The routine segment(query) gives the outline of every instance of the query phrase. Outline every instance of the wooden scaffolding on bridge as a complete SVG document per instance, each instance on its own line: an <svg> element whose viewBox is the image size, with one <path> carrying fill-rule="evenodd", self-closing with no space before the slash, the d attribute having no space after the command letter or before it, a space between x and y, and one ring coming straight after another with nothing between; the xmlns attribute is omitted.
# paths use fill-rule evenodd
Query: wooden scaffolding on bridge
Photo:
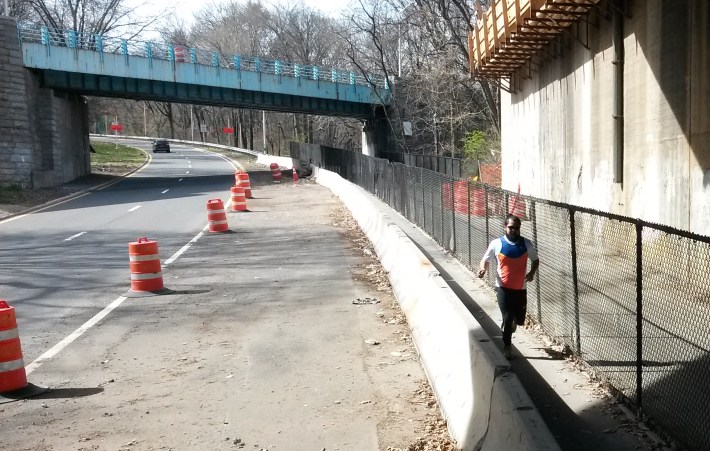
<svg viewBox="0 0 710 451"><path fill-rule="evenodd" d="M567 35L587 46L588 39L572 34L571 27L581 20L586 20L592 8L598 7L602 0L495 0L487 11L483 12L480 0L474 0L476 7L474 24L469 34L469 57L470 71L473 76L493 81L507 91L515 91L515 74L525 77L537 66L535 58L555 56L557 49L549 49L550 45L558 36Z"/></svg>

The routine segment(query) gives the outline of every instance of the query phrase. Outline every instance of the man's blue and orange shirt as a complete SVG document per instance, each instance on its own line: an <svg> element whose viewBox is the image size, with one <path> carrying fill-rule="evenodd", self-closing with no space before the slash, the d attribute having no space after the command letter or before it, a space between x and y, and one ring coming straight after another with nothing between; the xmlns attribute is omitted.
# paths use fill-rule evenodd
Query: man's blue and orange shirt
<svg viewBox="0 0 710 451"><path fill-rule="evenodd" d="M528 260L534 261L538 259L538 254L536 249L532 242L526 238L521 237L515 242L510 241L505 235L492 241L489 246L484 256L485 261L494 262L497 264L496 280L496 286L509 289L522 290L526 288L525 276L527 271L527 264Z"/></svg>

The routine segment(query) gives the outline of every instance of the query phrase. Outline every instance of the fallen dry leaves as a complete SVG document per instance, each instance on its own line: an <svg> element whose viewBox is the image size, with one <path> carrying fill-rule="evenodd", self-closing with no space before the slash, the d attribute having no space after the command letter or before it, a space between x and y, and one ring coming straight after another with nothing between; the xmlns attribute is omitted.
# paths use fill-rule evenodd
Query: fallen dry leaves
<svg viewBox="0 0 710 451"><path fill-rule="evenodd" d="M449 435L446 422L442 417L437 401L427 380L420 380L414 393L409 397L408 402L426 407L427 411L421 436L413 438L412 442L404 448L392 447L387 447L387 451L457 451L456 447ZM369 239L364 235L347 209L341 205L336 208L332 216L334 225L346 230L346 237L356 250L363 254L365 262L352 269L354 279L365 281L375 286L378 291L390 293L392 289L389 280L387 272L380 263ZM396 301L395 296L390 296L393 300L389 307L393 312L389 316L383 313L378 315L385 324L396 325L406 324L406 318ZM411 343L411 337L408 331L402 331L400 341Z"/></svg>

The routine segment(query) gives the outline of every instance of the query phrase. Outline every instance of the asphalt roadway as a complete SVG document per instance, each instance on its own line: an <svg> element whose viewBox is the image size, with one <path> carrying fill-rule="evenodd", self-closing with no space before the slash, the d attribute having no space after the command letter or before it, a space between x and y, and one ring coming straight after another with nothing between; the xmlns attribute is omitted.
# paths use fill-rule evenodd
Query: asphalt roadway
<svg viewBox="0 0 710 451"><path fill-rule="evenodd" d="M235 169L220 157L174 145L174 153L158 156L141 172L109 187L0 224L5 243L1 262L4 296L16 309L29 382L50 387L47 393L25 400L0 404L0 450L124 449L129 450L176 449L374 450L408 446L423 434L435 411L420 389L425 377L403 323L392 306L392 297L367 281L374 268L360 245L354 243L338 212L339 204L327 189L312 183L274 185L267 170L252 173L253 199L248 199L249 212L229 212L229 233L206 233L206 199L218 197L227 200ZM158 241L167 294L155 296L129 292L128 242L143 235ZM357 306L352 301L369 298L381 303Z"/></svg>

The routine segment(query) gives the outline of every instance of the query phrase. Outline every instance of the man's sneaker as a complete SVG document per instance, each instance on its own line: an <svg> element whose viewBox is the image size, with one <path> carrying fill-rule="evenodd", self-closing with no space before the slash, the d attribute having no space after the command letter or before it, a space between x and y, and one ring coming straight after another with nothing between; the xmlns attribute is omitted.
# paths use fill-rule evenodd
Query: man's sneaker
<svg viewBox="0 0 710 451"><path fill-rule="evenodd" d="M509 346L504 346L503 351L505 358L509 360L513 358L511 346L507 345Z"/></svg>

